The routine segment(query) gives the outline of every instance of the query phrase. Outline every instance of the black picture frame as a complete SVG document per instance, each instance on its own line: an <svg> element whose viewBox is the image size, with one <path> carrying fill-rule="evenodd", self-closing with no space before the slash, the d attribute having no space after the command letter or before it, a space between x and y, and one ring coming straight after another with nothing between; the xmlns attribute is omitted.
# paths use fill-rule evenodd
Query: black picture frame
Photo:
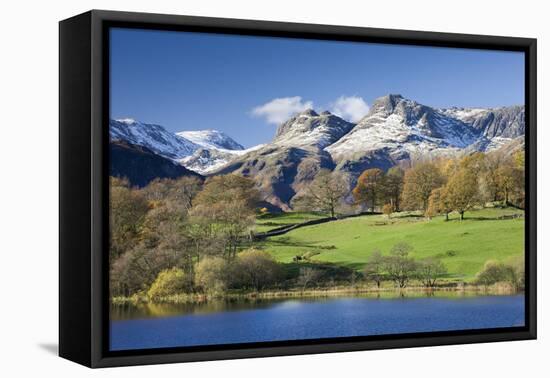
<svg viewBox="0 0 550 378"><path fill-rule="evenodd" d="M60 22L59 85L60 222L59 229L59 356L90 367L102 367L304 354L518 340L535 339L537 326L536 305L536 55L536 39L320 25L137 13L93 10ZM108 346L109 305L108 298L108 169L108 131L109 109L108 28L113 26L162 30L196 31L214 33L330 40L497 50L521 51L525 53L526 145L526 273L525 309L525 327L406 334L328 339L140 350L110 353Z"/></svg>

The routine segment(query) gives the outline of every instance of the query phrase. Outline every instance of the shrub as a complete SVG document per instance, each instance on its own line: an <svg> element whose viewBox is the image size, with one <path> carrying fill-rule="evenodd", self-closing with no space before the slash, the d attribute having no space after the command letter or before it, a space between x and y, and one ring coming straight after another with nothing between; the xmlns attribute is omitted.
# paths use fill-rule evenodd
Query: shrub
<svg viewBox="0 0 550 378"><path fill-rule="evenodd" d="M233 287L244 288L252 288L259 291L277 282L281 276L281 270L280 266L269 253L255 249L250 249L240 253L231 268L231 278Z"/></svg>
<svg viewBox="0 0 550 378"><path fill-rule="evenodd" d="M519 280L519 278L515 268L509 265L495 261L487 261L484 266L483 270L479 272L476 276L476 283L483 285L491 285L500 282L507 282L512 284L517 287Z"/></svg>
<svg viewBox="0 0 550 378"><path fill-rule="evenodd" d="M182 269L174 267L160 272L157 277L148 290L148 297L154 300L173 295L192 291L192 281L189 275L185 273Z"/></svg>
<svg viewBox="0 0 550 378"><path fill-rule="evenodd" d="M228 279L228 263L222 257L208 257L203 259L195 266L195 284L203 290L203 291L213 293L222 293L227 289Z"/></svg>

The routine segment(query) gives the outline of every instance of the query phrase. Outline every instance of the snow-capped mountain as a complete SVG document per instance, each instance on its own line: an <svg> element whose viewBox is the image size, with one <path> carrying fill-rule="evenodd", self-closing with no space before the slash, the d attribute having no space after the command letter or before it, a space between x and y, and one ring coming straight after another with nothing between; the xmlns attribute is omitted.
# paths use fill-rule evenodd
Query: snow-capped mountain
<svg viewBox="0 0 550 378"><path fill-rule="evenodd" d="M473 126L435 109L404 98L399 95L389 95L376 99L368 114L345 136L326 149L336 161L352 157L357 157L357 154L366 154L374 151L387 150L391 156L400 159L431 153L449 153L465 148L477 140L479 133Z"/></svg>
<svg viewBox="0 0 550 378"><path fill-rule="evenodd" d="M200 146L187 139L168 131L162 126L155 124L142 123L132 119L121 119L117 120L110 120L110 136L112 141L121 140L131 144L145 147L157 154L175 160L177 160L194 153Z"/></svg>
<svg viewBox="0 0 550 378"><path fill-rule="evenodd" d="M264 146L260 145L247 149L223 132L216 130L209 129L207 130L178 132L177 135L193 142L201 147L192 154L179 160L180 164L201 174L208 174L221 168L234 159Z"/></svg>
<svg viewBox="0 0 550 378"><path fill-rule="evenodd" d="M238 143L233 139L221 131L209 129L208 130L190 131L182 131L175 134L186 139L204 148L209 149L238 150L244 150L244 147Z"/></svg>
<svg viewBox="0 0 550 378"><path fill-rule="evenodd" d="M166 130L163 126L139 122L132 119L110 120L110 135L112 141L123 141L133 145L145 147L157 154L170 159L198 173L205 174L220 168L234 158L248 152L240 144L222 132L216 130L184 131L175 134Z"/></svg>
<svg viewBox="0 0 550 378"><path fill-rule="evenodd" d="M278 127L273 143L281 146L306 147L316 147L322 149L334 143L351 130L355 124L346 121L339 117L334 115L327 111L320 114L311 109L307 109L293 117Z"/></svg>
<svg viewBox="0 0 550 378"><path fill-rule="evenodd" d="M318 113L310 109L296 115L280 125L272 142L256 150L235 158L218 170L210 170L211 174L235 173L254 178L269 202L283 209L289 209L291 199L302 190L322 167L343 172L352 186L358 176L366 169L375 167L385 169L410 159L438 156L450 156L478 151L491 151L497 149L512 151L522 147L525 125L523 107L513 107L493 109L436 109L398 95L386 95L375 100L368 114L355 125L327 112Z"/></svg>
<svg viewBox="0 0 550 378"><path fill-rule="evenodd" d="M444 109L441 111L470 125L475 129L480 132L483 137L490 139L494 138L513 139L525 135L525 110L524 106L512 106L487 109L477 108L456 108Z"/></svg>
<svg viewBox="0 0 550 378"><path fill-rule="evenodd" d="M331 156L323 149L335 142L351 130L354 125L328 112L319 114L312 110L308 109L292 117L279 127L272 142L248 151L240 156L236 157L218 171L212 171L212 174L220 174L233 173L254 178L264 196L266 201L284 210L290 210L289 201L309 183L321 168L333 169L334 165Z"/></svg>
<svg viewBox="0 0 550 378"><path fill-rule="evenodd" d="M488 109L482 108L457 108L439 109L424 105L399 95L390 94L376 99L365 117L355 124L327 112L318 113L310 109L295 115L279 126L272 142L247 149L225 134L216 130L186 131L175 134L169 132L161 126L128 120L111 121L111 138L146 147L155 153L171 159L187 168L204 175L210 175L234 173L254 178L266 201L284 210L290 209L292 197L300 193L322 168L340 171L349 179L350 187L363 170L373 167L387 169L394 165L417 158L440 156L452 156L480 151L488 152L498 150L509 154L524 148L525 112L523 105Z"/></svg>

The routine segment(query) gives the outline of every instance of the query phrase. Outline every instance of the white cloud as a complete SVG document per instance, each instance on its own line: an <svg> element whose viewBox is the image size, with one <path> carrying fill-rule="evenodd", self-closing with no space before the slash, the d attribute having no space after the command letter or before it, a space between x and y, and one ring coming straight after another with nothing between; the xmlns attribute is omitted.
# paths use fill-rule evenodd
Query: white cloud
<svg viewBox="0 0 550 378"><path fill-rule="evenodd" d="M369 106L361 97L355 96L340 96L335 102L331 104L331 108L330 111L334 114L352 122L357 122L367 114L369 110Z"/></svg>
<svg viewBox="0 0 550 378"><path fill-rule="evenodd" d="M292 97L276 98L262 105L256 107L252 109L251 114L257 117L264 117L268 123L279 124L284 122L297 113L313 107L313 101L303 101L301 96Z"/></svg>

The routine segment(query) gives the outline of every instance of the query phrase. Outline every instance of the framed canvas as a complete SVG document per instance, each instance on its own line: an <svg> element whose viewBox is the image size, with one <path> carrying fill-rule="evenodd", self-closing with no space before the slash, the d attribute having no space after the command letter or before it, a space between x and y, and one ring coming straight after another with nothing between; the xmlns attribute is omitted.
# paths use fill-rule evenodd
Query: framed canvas
<svg viewBox="0 0 550 378"><path fill-rule="evenodd" d="M100 367L531 339L536 337L536 39L103 11L94 10L60 22L60 198L59 355L90 367Z"/></svg>

